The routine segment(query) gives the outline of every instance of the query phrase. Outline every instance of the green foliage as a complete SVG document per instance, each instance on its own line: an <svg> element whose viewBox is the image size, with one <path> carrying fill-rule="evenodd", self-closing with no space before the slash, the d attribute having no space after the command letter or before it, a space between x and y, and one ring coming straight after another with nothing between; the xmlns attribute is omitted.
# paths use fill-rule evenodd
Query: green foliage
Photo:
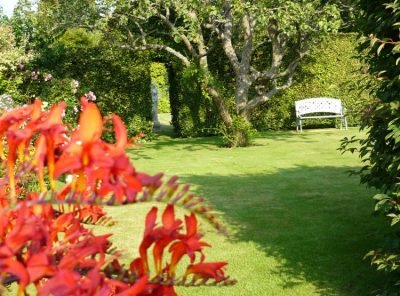
<svg viewBox="0 0 400 296"><path fill-rule="evenodd" d="M163 63L153 62L152 62L150 66L151 78L152 81L156 83L158 92L158 112L161 113L170 113L170 106L168 88L168 73L166 67Z"/></svg>
<svg viewBox="0 0 400 296"><path fill-rule="evenodd" d="M46 105L50 106L56 103L61 102L65 102L66 104L65 116L64 121L68 124L73 126L77 123L80 103L74 85L74 80L66 78L60 79L53 79L46 81L44 77L40 77L38 84L40 84L40 93L35 94L41 98ZM46 74L43 76L47 76L50 74Z"/></svg>
<svg viewBox="0 0 400 296"><path fill-rule="evenodd" d="M400 58L399 48L400 42L398 31L400 12L400 3L396 0L391 1L387 0L369 1L364 0L359 2L362 12L358 21L359 32L364 35L364 41L360 47L361 51L368 51L368 55L364 56L364 60L369 64L369 72L376 78L371 80L368 86L371 94L378 98L370 107L364 115L361 128L367 130L367 137L363 139L352 138L343 140L342 150L358 151L365 165L359 172L362 182L374 187L383 192L375 197L376 205L375 209L385 215L389 220L391 226L388 238L388 243L384 244L380 249L369 252L366 257L371 257L371 262L380 270L388 272L387 282L383 290L383 295L398 295L400 280L400 241L399 216L400 138L400 102L398 96L400 89L400 69L398 65ZM353 144L360 145L359 149Z"/></svg>
<svg viewBox="0 0 400 296"><path fill-rule="evenodd" d="M96 102L103 114L118 113L128 127L129 136L133 136L141 132L151 136L152 104L150 90L150 63L146 54L128 54L106 42L103 35L98 31L91 31L81 28L69 28L53 42L42 47L34 66L41 69L40 73L51 73L53 77L50 81L45 81L46 74L40 74L36 80L28 79L25 84L24 92L32 96L38 96L52 104L56 102L65 100L67 104L67 120L70 124L76 121L74 108L79 107L79 96L92 91L97 97ZM79 86L74 86L75 82Z"/></svg>
<svg viewBox="0 0 400 296"><path fill-rule="evenodd" d="M177 66L169 68L169 76L168 78L170 85L169 91L171 103L172 124L177 135L184 137L192 137L202 135L215 134L218 124L217 114L215 108L210 99L202 90L202 81L203 77L201 71L194 67L184 68Z"/></svg>
<svg viewBox="0 0 400 296"><path fill-rule="evenodd" d="M316 97L329 97L341 99L346 109L349 125L354 126L359 124L361 115L363 111L369 103L372 100L366 91L360 91L360 77L366 76L361 72L363 65L357 58L357 40L355 34L331 34L312 50L311 54L303 63L300 68L296 77L297 83L289 89L285 91L280 95L274 97L262 106L255 110L252 119L253 125L259 130L273 129L272 130L295 128L296 124L294 109L294 101L302 99ZM315 125L322 126L332 126L335 121L331 120L308 120L303 122L307 126Z"/></svg>
<svg viewBox="0 0 400 296"><path fill-rule="evenodd" d="M256 133L256 131L250 123L237 116L233 119L233 124L228 128L222 124L219 130L222 135L223 145L227 147L245 147L251 145L253 139Z"/></svg>
<svg viewBox="0 0 400 296"><path fill-rule="evenodd" d="M31 49L31 42L35 39L34 32L35 17L34 6L33 1L29 0L18 0L15 6L12 17L9 22L13 29L16 39L18 45L24 44L27 39L29 41L28 45Z"/></svg>
<svg viewBox="0 0 400 296"><path fill-rule="evenodd" d="M154 62L150 64L151 80L157 85L158 97L158 113L171 113L171 108L169 103L168 84L168 74L167 69L163 63L158 63Z"/></svg>
<svg viewBox="0 0 400 296"><path fill-rule="evenodd" d="M15 37L11 27L6 25L0 25L0 94L7 93L17 98L20 96L19 87L23 81L25 73L24 69L26 64L32 59L32 54L25 51L25 44L18 46L16 43Z"/></svg>
<svg viewBox="0 0 400 296"><path fill-rule="evenodd" d="M117 113L123 120L128 128L129 137L142 132L151 137L152 132L152 103L150 89L150 79L149 62L146 54L137 55L124 55L122 51L114 50L111 52L105 52L106 56L101 57L96 61L97 69L86 74L85 79L82 80L82 84L85 85L95 92L98 98L97 104L103 113Z"/></svg>

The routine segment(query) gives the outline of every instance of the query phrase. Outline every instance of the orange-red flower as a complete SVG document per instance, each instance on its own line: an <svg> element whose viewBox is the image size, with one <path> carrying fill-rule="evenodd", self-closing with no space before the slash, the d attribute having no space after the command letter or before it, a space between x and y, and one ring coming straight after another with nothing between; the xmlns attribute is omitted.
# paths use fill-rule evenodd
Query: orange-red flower
<svg viewBox="0 0 400 296"><path fill-rule="evenodd" d="M214 263L200 263L189 265L186 272L186 276L192 274L193 274L195 279L201 279L205 280L213 278L216 282L219 282L225 280L226 278L224 274L223 267L228 264L224 262L218 262Z"/></svg>
<svg viewBox="0 0 400 296"><path fill-rule="evenodd" d="M178 263L185 254L189 256L191 264L195 261L195 252L200 252L201 256L201 261L205 260L204 259L204 255L202 252L203 247L210 246L209 244L200 241L202 236L197 232L197 220L194 214L190 216L185 216L186 231L186 235L184 235L177 241L173 243L169 249L169 252L171 252L171 262L169 266L169 276L174 278L176 269Z"/></svg>
<svg viewBox="0 0 400 296"><path fill-rule="evenodd" d="M157 208L153 207L149 213L146 218L146 224L144 236L143 240L139 248L139 252L141 257L143 261L143 266L146 273L149 271L149 267L148 260L147 251L153 243L155 244L153 250L153 254L156 271L157 274L161 274L162 270L162 258L164 250L170 243L179 237L179 231L181 228L182 221L175 219L174 209L173 205L168 205L164 211L162 218L162 225L155 228L155 224L157 213Z"/></svg>

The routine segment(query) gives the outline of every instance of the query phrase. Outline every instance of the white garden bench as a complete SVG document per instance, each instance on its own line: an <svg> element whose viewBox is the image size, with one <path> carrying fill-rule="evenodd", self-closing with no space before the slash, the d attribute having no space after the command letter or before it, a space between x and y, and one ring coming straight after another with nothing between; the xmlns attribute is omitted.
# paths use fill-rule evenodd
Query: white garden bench
<svg viewBox="0 0 400 296"><path fill-rule="evenodd" d="M335 118L340 118L340 127L342 130L343 124L347 130L348 127L347 124L347 119L345 114L345 110L342 105L341 101L339 99L329 98L313 98L301 100L295 102L296 117L297 121L297 126L296 130L302 132L302 119L312 119ZM308 115L314 113L329 113L329 115Z"/></svg>

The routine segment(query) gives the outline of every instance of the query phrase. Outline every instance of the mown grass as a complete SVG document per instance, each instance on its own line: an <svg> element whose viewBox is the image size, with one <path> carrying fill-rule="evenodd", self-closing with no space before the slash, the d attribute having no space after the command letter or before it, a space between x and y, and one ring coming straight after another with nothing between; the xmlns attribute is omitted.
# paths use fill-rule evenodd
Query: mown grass
<svg viewBox="0 0 400 296"><path fill-rule="evenodd" d="M192 191L207 198L207 202L213 205L231 229L231 236L223 237L203 221L202 226L206 234L204 239L213 246L205 252L209 261L229 261L227 273L238 280L237 286L227 287L177 288L180 295L331 295L367 295L379 286L382 279L362 256L371 249L375 248L383 237L383 220L372 215L373 202L371 198L374 192L361 185L357 176L349 176L348 172L361 166L356 156L349 154L342 155L336 150L342 137L359 133L354 129L346 131L325 129L321 130L307 130L303 133L290 132L271 132L260 134L252 147L232 149L220 148L221 140L217 137L190 139L175 139L168 136L160 136L154 141L142 144L140 148L131 150L130 155L137 169L151 173L164 172L167 176L178 175L183 182L192 184ZM110 227L95 226L96 233L114 232L112 239L115 245L124 251L123 261L136 256L144 226L145 215L152 205L146 204L107 208L118 224ZM178 209L178 214L182 217L183 211Z"/></svg>
<svg viewBox="0 0 400 296"><path fill-rule="evenodd" d="M207 201L215 207L232 230L229 237L221 237L210 227L203 223L206 234L205 239L214 246L207 251L208 260L229 261L228 273L239 282L234 287L178 288L181 295L368 295L370 291L378 287L381 279L363 257L365 253L379 245L382 238L383 221L372 215L373 202L371 198L374 192L361 185L357 176L349 176L348 171L359 168L360 163L356 156L348 154L342 155L336 150L342 137L357 134L356 128L346 131L325 129L321 130L308 130L303 133L289 132L271 132L260 134L252 147L232 149L219 148L220 139L216 137L191 139L174 139L164 135L129 152L137 170L153 173L163 171L168 176L179 175L182 182L193 184L192 189L197 195L207 196ZM113 231L115 244L128 252L128 257L136 255L139 242L138 231L142 233L145 216L151 205L141 204L132 206L112 208L108 210L119 223L111 229L97 228L101 231Z"/></svg>

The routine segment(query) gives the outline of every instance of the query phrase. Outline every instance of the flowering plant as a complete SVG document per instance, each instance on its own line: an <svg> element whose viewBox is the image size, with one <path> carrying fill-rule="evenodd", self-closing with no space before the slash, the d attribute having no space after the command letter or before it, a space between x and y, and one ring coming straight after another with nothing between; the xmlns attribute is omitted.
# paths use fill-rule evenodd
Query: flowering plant
<svg viewBox="0 0 400 296"><path fill-rule="evenodd" d="M202 216L213 224L220 232L225 231L210 207L203 205L203 199L190 195L188 186L179 186L176 176L163 183L161 174L153 176L136 171L125 152L129 143L125 126L116 114L103 119L95 103L81 97L82 110L77 128L70 131L62 121L65 103L52 106L48 112L42 110L41 101L37 100L32 104L11 110L0 117L0 137L6 139L6 147L0 140L0 156L3 162L4 173L0 181L0 286L18 282L18 294L27 293L27 287L33 284L38 295L175 295L174 286L227 285L235 283L224 274L225 262L205 262L203 248L209 246L198 231L196 216ZM106 205L114 206L147 201L154 201L168 203L161 217L161 223L157 223L158 208L153 207L147 215L143 239L139 247L139 258L133 258L126 268L119 260L120 252L112 248L108 235L96 235L85 227L85 223L100 224L113 224L101 206ZM111 122L115 136L115 144L107 143L101 139L105 123ZM183 220L175 218L174 208L178 204L192 213ZM186 255L190 262L182 274L177 273L177 266ZM38 186L26 186L25 177L35 175ZM67 175L71 176L70 181L60 187L56 181Z"/></svg>

